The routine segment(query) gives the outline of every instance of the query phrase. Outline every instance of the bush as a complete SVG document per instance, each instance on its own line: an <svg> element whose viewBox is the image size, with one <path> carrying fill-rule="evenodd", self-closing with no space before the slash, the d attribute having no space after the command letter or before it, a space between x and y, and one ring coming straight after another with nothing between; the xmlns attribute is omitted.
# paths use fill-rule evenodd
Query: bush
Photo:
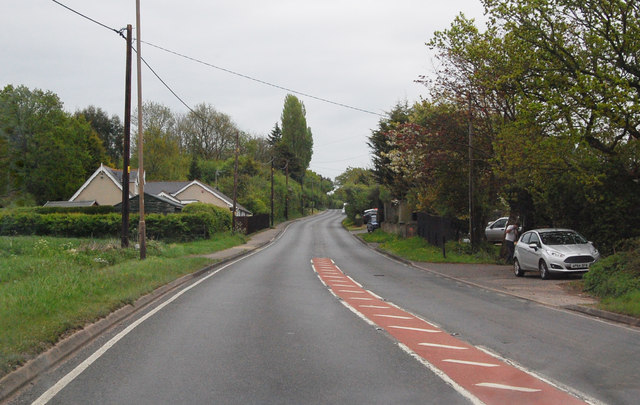
<svg viewBox="0 0 640 405"><path fill-rule="evenodd" d="M39 214L31 210L29 211L12 211L0 212L0 235L6 236L25 235L45 235L71 237L118 237L121 231L121 214L111 214L91 215L74 213L66 214ZM221 207L193 207L193 213L188 212L177 214L149 214L145 216L146 234L148 238L153 239L176 241L189 241L199 239L209 239L214 233L229 231L231 226L231 213ZM129 228L130 237L138 234L139 215L133 213L130 217Z"/></svg>
<svg viewBox="0 0 640 405"><path fill-rule="evenodd" d="M602 298L617 297L636 291L640 291L640 238L625 241L619 246L618 252L595 263L587 273L583 277L585 290L586 290Z"/></svg>

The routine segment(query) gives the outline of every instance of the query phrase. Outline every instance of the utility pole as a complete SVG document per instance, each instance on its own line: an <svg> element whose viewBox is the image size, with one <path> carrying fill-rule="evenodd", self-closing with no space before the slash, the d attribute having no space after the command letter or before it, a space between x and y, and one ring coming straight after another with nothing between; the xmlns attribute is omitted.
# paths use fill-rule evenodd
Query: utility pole
<svg viewBox="0 0 640 405"><path fill-rule="evenodd" d="M272 156L271 163L271 213L270 219L271 225L272 228L274 225L274 159Z"/></svg>
<svg viewBox="0 0 640 405"><path fill-rule="evenodd" d="M141 57L141 41L140 18L140 0L136 0L136 29L137 33L136 37L137 57L137 80L138 102L138 152L139 166L138 170L139 196L139 230L140 260L146 259L146 229L144 211L144 180L143 151L144 143L143 138L142 103L142 80Z"/></svg>
<svg viewBox="0 0 640 405"><path fill-rule="evenodd" d="M232 232L235 233L236 227L236 217L237 195L237 191L238 169L238 165L239 143L239 134L236 130L236 138L235 155L234 176L233 199L232 227Z"/></svg>
<svg viewBox="0 0 640 405"><path fill-rule="evenodd" d="M130 143L131 102L131 81L132 35L132 27L129 23L126 28L127 32L126 64L125 95L124 129L123 162L122 187L122 219L121 242L121 247L126 249L129 245L129 177Z"/></svg>
<svg viewBox="0 0 640 405"><path fill-rule="evenodd" d="M473 226L474 222L473 215L474 208L473 197L474 194L473 189L473 137L472 116L472 112L471 91L469 91L468 96L468 132L469 154L469 233L471 245L475 247L476 243L474 235L474 230Z"/></svg>
<svg viewBox="0 0 640 405"><path fill-rule="evenodd" d="M289 172L288 167L289 162L288 160L285 166L286 176L286 183L285 208L285 219L288 220L289 218L288 212L289 194L288 180L289 176Z"/></svg>

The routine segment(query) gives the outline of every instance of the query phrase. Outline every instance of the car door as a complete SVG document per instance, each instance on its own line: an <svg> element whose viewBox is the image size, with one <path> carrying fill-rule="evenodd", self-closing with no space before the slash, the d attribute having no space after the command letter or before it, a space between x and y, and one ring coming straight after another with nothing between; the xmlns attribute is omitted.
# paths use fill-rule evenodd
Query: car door
<svg viewBox="0 0 640 405"><path fill-rule="evenodd" d="M494 222L489 228L486 232L486 236L488 241L493 242L498 241L498 242L503 240L505 230L508 218L501 218Z"/></svg>
<svg viewBox="0 0 640 405"><path fill-rule="evenodd" d="M540 248L541 246L540 239L537 233L531 232L527 243L522 243L522 248L524 252L523 256L524 258L523 263L520 264L525 268L529 270L534 270L538 268L538 263L540 255ZM532 249L531 245L535 245L536 247Z"/></svg>

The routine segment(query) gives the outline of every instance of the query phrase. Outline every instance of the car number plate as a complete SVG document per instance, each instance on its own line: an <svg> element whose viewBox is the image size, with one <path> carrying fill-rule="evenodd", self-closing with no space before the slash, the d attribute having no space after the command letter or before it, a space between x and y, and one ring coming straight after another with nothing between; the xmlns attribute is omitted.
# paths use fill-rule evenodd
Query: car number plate
<svg viewBox="0 0 640 405"><path fill-rule="evenodd" d="M589 268L589 263L574 263L576 264L572 264L571 267L573 269L578 269Z"/></svg>

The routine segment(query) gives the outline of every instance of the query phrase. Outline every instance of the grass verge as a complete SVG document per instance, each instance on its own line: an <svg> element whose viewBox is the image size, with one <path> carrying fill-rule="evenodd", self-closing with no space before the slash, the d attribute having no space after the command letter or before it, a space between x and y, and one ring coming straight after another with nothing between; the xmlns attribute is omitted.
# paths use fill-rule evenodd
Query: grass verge
<svg viewBox="0 0 640 405"><path fill-rule="evenodd" d="M474 252L471 247L468 243L462 243L454 241L450 241L445 244L444 254L442 247L434 246L428 243L425 239L420 237L402 238L396 235L385 233L379 229L371 233L362 235L362 238L369 243L378 243L380 248L408 260L420 262L445 263L489 263L493 264L498 262L499 252L499 247L488 244Z"/></svg>
<svg viewBox="0 0 640 405"><path fill-rule="evenodd" d="M147 242L147 260L139 261L139 251L132 249L120 249L118 240L97 240L44 237L0 237L0 378L29 359L49 348L64 336L106 315L169 282L213 263L213 261L196 255L214 252L243 243L246 239L243 235L220 234L212 239L180 244L169 244L153 241Z"/></svg>

